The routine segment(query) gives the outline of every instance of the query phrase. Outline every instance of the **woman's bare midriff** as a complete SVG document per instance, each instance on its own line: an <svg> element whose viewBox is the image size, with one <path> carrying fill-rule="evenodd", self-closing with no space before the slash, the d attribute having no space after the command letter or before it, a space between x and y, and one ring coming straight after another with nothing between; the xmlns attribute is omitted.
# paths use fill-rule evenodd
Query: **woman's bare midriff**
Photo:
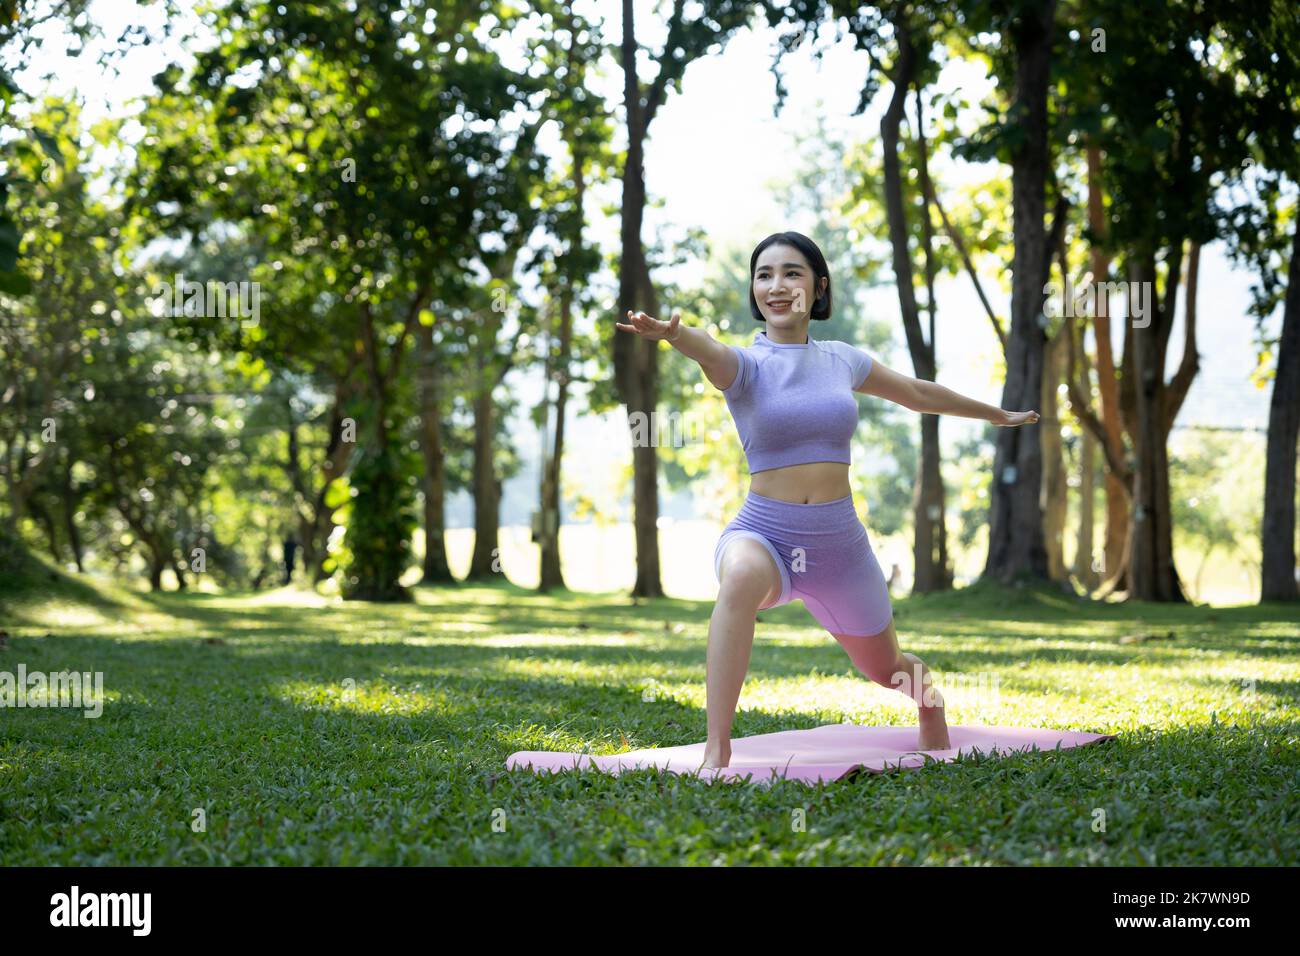
<svg viewBox="0 0 1300 956"><path fill-rule="evenodd" d="M851 495L848 477L849 465L838 462L814 462L766 470L751 476L750 490L759 495L796 504L814 504L832 501Z"/></svg>

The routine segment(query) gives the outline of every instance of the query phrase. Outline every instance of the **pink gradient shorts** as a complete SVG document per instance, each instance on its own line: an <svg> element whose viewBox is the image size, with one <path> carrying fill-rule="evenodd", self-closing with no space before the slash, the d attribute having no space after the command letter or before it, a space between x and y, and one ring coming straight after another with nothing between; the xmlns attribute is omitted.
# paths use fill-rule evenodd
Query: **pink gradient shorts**
<svg viewBox="0 0 1300 956"><path fill-rule="evenodd" d="M723 530L716 547L714 561L715 579L720 580L721 559L727 545L740 536L757 539L775 560L781 577L781 593L776 601L759 609L773 608L799 598L817 621L834 635L871 636L885 629L893 618L887 585L851 495L833 501L809 504L785 502L749 492L741 509Z"/></svg>

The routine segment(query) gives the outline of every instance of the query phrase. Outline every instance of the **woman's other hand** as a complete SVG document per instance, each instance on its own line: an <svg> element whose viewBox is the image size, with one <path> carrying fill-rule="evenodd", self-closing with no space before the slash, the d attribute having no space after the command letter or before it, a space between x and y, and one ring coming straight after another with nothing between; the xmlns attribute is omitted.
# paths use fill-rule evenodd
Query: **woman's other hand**
<svg viewBox="0 0 1300 956"><path fill-rule="evenodd" d="M655 341L660 340L674 341L680 335L680 315L676 310L672 313L670 321L657 320L643 312L628 311L627 316L630 323L616 323L617 327L624 330L634 332L644 338Z"/></svg>
<svg viewBox="0 0 1300 956"><path fill-rule="evenodd" d="M1032 410L1021 412L1013 412L1003 409L1001 420L993 422L995 425L1012 427L1024 424L1033 424L1038 422L1039 416L1037 412Z"/></svg>

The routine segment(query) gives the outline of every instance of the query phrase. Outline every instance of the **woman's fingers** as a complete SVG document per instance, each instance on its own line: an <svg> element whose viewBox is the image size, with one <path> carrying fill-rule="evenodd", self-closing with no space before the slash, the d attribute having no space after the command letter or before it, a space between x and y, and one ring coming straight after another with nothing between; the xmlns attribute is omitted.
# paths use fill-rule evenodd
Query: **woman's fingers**
<svg viewBox="0 0 1300 956"><path fill-rule="evenodd" d="M626 314L632 324L616 323L617 327L645 336L660 338L667 334L670 327L670 323L660 321L648 315L642 311L635 311L629 310Z"/></svg>
<svg viewBox="0 0 1300 956"><path fill-rule="evenodd" d="M669 321L658 320L641 311L628 310L626 314L627 322L616 322L616 327L628 331L632 331L650 340L675 339L675 332L680 320L680 313L676 311L672 312Z"/></svg>
<svg viewBox="0 0 1300 956"><path fill-rule="evenodd" d="M1023 412L1008 412L1009 417L1008 424L1014 426L1024 424L1031 424L1039 422L1039 416L1036 411L1031 410Z"/></svg>
<svg viewBox="0 0 1300 956"><path fill-rule="evenodd" d="M634 332L640 335L641 327L637 317L641 313L635 313L630 310L626 314L627 322L616 322L616 327L630 332Z"/></svg>

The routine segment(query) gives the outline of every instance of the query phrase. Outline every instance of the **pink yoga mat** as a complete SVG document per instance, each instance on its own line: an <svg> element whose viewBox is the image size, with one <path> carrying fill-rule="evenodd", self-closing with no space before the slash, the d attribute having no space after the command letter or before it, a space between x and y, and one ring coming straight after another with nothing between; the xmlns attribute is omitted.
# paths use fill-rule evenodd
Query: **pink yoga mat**
<svg viewBox="0 0 1300 956"><path fill-rule="evenodd" d="M934 761L952 761L960 754L979 752L990 756L1018 751L1066 749L1112 739L1117 735L1055 729L990 726L949 726L950 750L916 751L918 729L914 726L866 726L844 723L733 739L730 766L720 769L701 769L705 742L664 748L647 748L614 755L591 755L574 753L526 751L513 753L506 761L507 768L551 772L575 769L595 769L617 775L621 770L653 767L670 772L712 780L750 777L751 783L769 783L777 777L811 783L835 781L858 769L874 772L918 767Z"/></svg>

